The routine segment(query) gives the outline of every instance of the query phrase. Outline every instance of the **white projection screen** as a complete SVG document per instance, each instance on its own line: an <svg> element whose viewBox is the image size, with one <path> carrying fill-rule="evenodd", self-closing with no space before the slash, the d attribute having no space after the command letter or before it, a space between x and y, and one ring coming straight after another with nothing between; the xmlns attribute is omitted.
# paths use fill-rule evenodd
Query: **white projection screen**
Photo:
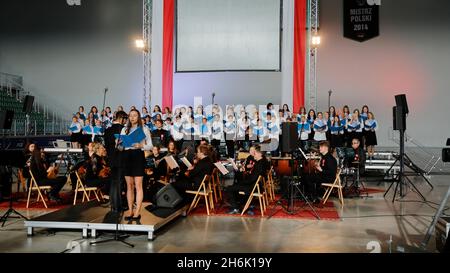
<svg viewBox="0 0 450 273"><path fill-rule="evenodd" d="M280 71L281 47L281 0L177 0L177 9L176 50L176 72L225 71Z"/></svg>

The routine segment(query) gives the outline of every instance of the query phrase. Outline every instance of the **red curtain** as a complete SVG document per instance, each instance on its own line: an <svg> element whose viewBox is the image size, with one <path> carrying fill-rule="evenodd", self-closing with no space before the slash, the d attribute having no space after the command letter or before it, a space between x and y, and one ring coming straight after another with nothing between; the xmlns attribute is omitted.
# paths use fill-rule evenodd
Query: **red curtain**
<svg viewBox="0 0 450 273"><path fill-rule="evenodd" d="M305 104L305 77L306 55L306 27L307 5L306 0L295 0L294 23L294 47L293 88L293 111L295 112L299 111L299 108Z"/></svg>
<svg viewBox="0 0 450 273"><path fill-rule="evenodd" d="M162 82L162 107L168 107L172 108L173 100L173 78L174 42L174 27L175 5L175 0L164 0L164 4L163 33L163 47Z"/></svg>

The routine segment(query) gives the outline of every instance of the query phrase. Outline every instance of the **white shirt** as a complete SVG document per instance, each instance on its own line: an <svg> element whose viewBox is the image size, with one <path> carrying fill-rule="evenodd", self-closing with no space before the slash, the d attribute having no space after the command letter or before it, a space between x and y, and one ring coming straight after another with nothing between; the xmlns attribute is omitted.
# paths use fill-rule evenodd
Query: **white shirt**
<svg viewBox="0 0 450 273"><path fill-rule="evenodd" d="M219 140L221 140L223 135L223 123L219 121L214 121L212 124L212 139Z"/></svg>

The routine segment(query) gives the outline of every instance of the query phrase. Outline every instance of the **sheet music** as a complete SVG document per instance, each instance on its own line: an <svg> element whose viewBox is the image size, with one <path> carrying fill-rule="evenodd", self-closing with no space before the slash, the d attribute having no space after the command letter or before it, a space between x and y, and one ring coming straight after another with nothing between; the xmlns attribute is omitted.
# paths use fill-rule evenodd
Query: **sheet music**
<svg viewBox="0 0 450 273"><path fill-rule="evenodd" d="M184 164L189 168L193 165L188 161L189 160L185 157L182 157L181 159Z"/></svg>
<svg viewBox="0 0 450 273"><path fill-rule="evenodd" d="M235 170L238 170L238 168L236 164L235 163L234 159L232 158L230 158L229 161L232 165Z"/></svg>
<svg viewBox="0 0 450 273"><path fill-rule="evenodd" d="M174 169L179 168L179 166L175 159L174 160L173 156L167 156L163 158L166 160L166 161L170 169Z"/></svg>
<svg viewBox="0 0 450 273"><path fill-rule="evenodd" d="M214 164L223 175L226 175L230 172L221 164L223 163L217 162L215 163Z"/></svg>

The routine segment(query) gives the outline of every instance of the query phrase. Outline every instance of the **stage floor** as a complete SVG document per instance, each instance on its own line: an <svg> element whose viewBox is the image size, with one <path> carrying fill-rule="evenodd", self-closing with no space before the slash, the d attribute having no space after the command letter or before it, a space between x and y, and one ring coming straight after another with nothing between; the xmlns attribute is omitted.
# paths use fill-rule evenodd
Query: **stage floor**
<svg viewBox="0 0 450 273"><path fill-rule="evenodd" d="M153 240L155 237L154 232L180 215L184 215L189 205L182 205L175 209L165 209L163 208L150 210L145 208L151 208L150 203L143 203L143 208L141 211L141 219L137 221L125 221L122 213L119 224L117 224L118 215L111 212L109 206L103 205L96 201L91 201L52 212L29 220L24 222L28 236L33 236L34 232L34 228L52 228L54 229L81 230L83 238L92 237L97 238L97 231L115 231L116 229L120 232L143 232L148 234L148 240Z"/></svg>

